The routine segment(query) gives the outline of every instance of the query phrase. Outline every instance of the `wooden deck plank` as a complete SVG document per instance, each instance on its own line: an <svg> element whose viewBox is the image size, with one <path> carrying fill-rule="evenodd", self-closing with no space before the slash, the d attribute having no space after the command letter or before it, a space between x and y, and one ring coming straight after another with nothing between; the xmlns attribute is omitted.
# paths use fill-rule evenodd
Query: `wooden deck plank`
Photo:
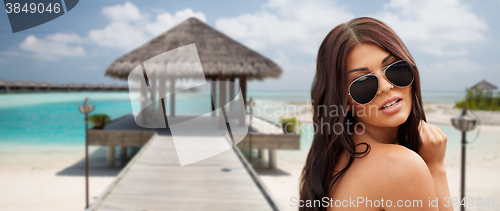
<svg viewBox="0 0 500 211"><path fill-rule="evenodd" d="M240 159L233 149L227 150L217 155L193 164L181 167L174 146L172 136L159 136L155 135L141 151L134 160L119 177L102 199L93 204L94 210L184 210L273 210L268 200L249 173Z"/></svg>

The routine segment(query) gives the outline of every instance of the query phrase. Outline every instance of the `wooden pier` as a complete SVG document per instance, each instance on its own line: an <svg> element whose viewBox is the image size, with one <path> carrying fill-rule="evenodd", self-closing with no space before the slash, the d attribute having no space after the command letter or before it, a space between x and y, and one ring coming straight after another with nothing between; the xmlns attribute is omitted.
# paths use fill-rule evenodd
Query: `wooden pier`
<svg viewBox="0 0 500 211"><path fill-rule="evenodd" d="M239 149L249 147L250 133L238 145L212 157L184 166L180 165L179 159L174 145L174 141L168 129L157 130L153 129L142 129L136 125L133 119L133 115L127 115L113 121L102 130L89 130L89 145L108 146L108 164L114 167L114 150L117 146L122 148L142 146L141 149L125 167L99 198L95 200L87 210L111 211L116 210L281 210L277 202L261 181ZM299 149L300 134L284 134L277 126L258 118L253 118L252 125L252 149L269 150L270 167L276 167L276 149ZM201 143L198 147L205 148L214 141L225 141L230 142L231 138L227 135L191 136ZM127 151L122 149L122 153Z"/></svg>
<svg viewBox="0 0 500 211"><path fill-rule="evenodd" d="M162 136L155 134L131 161L127 165L109 187L87 210L169 210L280 210L279 206L272 196L242 155L235 147L217 155L187 166L180 166L173 140L171 136Z"/></svg>
<svg viewBox="0 0 500 211"><path fill-rule="evenodd" d="M111 167L115 166L115 147L121 147L121 156L126 156L127 147L141 147L146 144L150 137L155 133L162 135L171 135L168 130L142 129L135 123L133 115L129 114L114 120L106 126L104 130L89 130L88 134L89 138L89 145L102 146L107 146L107 155L108 165ZM237 145L239 149L249 149L252 141L252 149L257 149L259 158L263 158L266 149L268 152L268 156L269 168L277 168L277 150L300 150L300 134L284 134L281 128L273 123L259 117L254 116L251 124L252 133L247 134L245 138ZM183 118L181 115L174 118ZM249 122L249 116L247 116L247 122Z"/></svg>

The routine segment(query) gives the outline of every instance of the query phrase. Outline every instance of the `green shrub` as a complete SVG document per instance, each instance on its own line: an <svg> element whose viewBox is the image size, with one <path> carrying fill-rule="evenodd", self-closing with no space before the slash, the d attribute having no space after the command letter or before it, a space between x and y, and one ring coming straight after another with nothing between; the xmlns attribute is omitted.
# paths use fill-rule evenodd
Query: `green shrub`
<svg viewBox="0 0 500 211"><path fill-rule="evenodd" d="M100 129L104 128L105 124L109 123L110 121L110 116L109 116L105 114L94 114L89 116L88 121L94 124L94 128L99 129Z"/></svg>
<svg viewBox="0 0 500 211"><path fill-rule="evenodd" d="M486 94L483 90L479 90L475 89L474 90L467 88L466 91L466 96L464 100L463 101L455 102L455 108L463 109L463 106L467 106L468 109L473 110L483 110L500 111L500 92L497 93L496 96L492 93L491 95Z"/></svg>
<svg viewBox="0 0 500 211"><path fill-rule="evenodd" d="M280 123L284 131L284 133L297 133L299 129L299 122L296 117L287 118L281 117L280 119Z"/></svg>

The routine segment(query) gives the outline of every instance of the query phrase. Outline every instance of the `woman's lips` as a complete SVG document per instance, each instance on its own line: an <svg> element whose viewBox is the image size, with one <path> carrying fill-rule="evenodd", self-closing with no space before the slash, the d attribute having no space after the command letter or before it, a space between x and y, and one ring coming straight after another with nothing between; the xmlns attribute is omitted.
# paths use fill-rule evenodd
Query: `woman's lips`
<svg viewBox="0 0 500 211"><path fill-rule="evenodd" d="M380 111L385 114L391 114L395 113L401 109L403 101L401 98L400 100L395 103L397 104L391 107L392 108L387 108L385 109L381 108Z"/></svg>

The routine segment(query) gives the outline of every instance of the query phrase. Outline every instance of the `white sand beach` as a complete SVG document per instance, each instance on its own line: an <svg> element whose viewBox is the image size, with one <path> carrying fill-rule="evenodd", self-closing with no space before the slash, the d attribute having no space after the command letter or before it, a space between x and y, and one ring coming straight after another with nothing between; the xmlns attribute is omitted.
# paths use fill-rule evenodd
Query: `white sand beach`
<svg viewBox="0 0 500 211"><path fill-rule="evenodd" d="M500 197L500 137L500 112L482 111L473 111L481 121L480 135L477 142L471 143L467 146L466 177L466 197L482 198L484 202L488 197L490 201L490 207L478 207L476 206L468 207L467 210L500 210L500 207L492 208L492 201L494 196L499 203ZM290 197L299 197L299 184L300 174L304 165L305 160L309 146L305 149L301 148L301 151L278 151L278 170L270 170L263 168L256 168L262 180L271 191L279 202L284 210L297 210L297 207L291 207ZM445 160L450 191L452 197L460 197L460 149L459 140L452 140L448 139L448 145L447 154ZM453 108L453 103L424 103L424 108L426 113L427 121L432 124L450 126L451 124L450 119L460 115L461 110ZM302 123L311 123L311 106L300 103L289 103L301 108L286 114L287 117L296 116ZM474 138L477 130L474 130L468 140L469 141Z"/></svg>
<svg viewBox="0 0 500 211"><path fill-rule="evenodd" d="M0 193L0 202L3 210L83 210L85 201L84 159L84 148L77 146L56 147L39 146L35 148L23 146L13 146L0 149L0 185L3 189ZM495 198L500 199L500 183L498 179L500 172L500 112L485 112L476 111L475 113L482 121L480 140L467 146L467 197ZM300 151L278 151L278 170L272 170L256 167L261 179L280 203L284 210L298 210L290 205L290 197L298 197L299 178L309 147L302 144ZM90 197L91 201L100 195L120 171L121 167L109 168L106 165L104 148L91 147L90 190ZM446 158L447 174L452 197L459 197L460 164L459 140L450 140ZM449 118L460 115L460 109L452 109L453 103L425 103L424 107L426 111L428 122L435 124L450 125ZM310 122L310 106L303 105L300 109L285 115L290 116L297 116L301 122ZM500 208L475 207L468 207L468 210L500 210ZM302 105L296 102L290 105ZM302 115L298 115L297 111L302 111ZM119 161L116 166L122 165Z"/></svg>
<svg viewBox="0 0 500 211"><path fill-rule="evenodd" d="M10 147L5 147L0 150L0 187L2 187L2 191L0 191L0 198L1 210L7 210L11 211L20 210L58 210L62 211L79 210L84 210L85 206L85 178L84 147L66 146L57 147L39 146L14 146ZM91 201L100 195L116 176L120 172L121 167L111 168L107 168L105 160L105 152L103 148L94 147L90 147L91 158L89 175L90 191L89 197Z"/></svg>

